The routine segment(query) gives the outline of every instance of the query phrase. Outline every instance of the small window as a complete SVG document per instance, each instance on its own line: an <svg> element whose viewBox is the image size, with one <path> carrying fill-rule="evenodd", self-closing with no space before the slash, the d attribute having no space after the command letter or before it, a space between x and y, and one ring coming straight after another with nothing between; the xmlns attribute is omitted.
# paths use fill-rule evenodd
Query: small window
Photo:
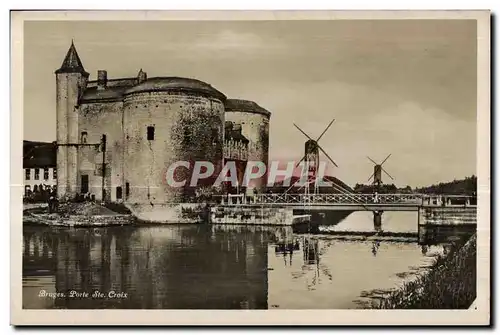
<svg viewBox="0 0 500 335"><path fill-rule="evenodd" d="M212 145L214 146L218 143L219 135L220 132L218 128L212 128L211 132L213 133L211 134L212 140Z"/></svg>
<svg viewBox="0 0 500 335"><path fill-rule="evenodd" d="M25 169L25 180L30 180L31 176L31 169L27 168L29 169Z"/></svg>
<svg viewBox="0 0 500 335"><path fill-rule="evenodd" d="M44 168L44 180L48 180L49 178L49 170L48 168Z"/></svg>
<svg viewBox="0 0 500 335"><path fill-rule="evenodd" d="M152 126L148 126L147 129L147 140L152 141L150 140L154 140L155 132L155 128Z"/></svg>
<svg viewBox="0 0 500 335"><path fill-rule="evenodd" d="M122 199L122 187L120 186L118 187L116 187L116 198L118 199Z"/></svg>
<svg viewBox="0 0 500 335"><path fill-rule="evenodd" d="M86 144L87 142L87 134L88 136L87 131L86 133L85 131L81 133L81 142L82 144Z"/></svg>
<svg viewBox="0 0 500 335"><path fill-rule="evenodd" d="M57 179L57 169L55 168L53 168L53 179Z"/></svg>
<svg viewBox="0 0 500 335"><path fill-rule="evenodd" d="M126 187L125 193L125 197L128 198L130 194L130 186L129 182L127 182L125 187Z"/></svg>
<svg viewBox="0 0 500 335"><path fill-rule="evenodd" d="M42 169L35 169L35 180L39 180L40 178L40 170Z"/></svg>

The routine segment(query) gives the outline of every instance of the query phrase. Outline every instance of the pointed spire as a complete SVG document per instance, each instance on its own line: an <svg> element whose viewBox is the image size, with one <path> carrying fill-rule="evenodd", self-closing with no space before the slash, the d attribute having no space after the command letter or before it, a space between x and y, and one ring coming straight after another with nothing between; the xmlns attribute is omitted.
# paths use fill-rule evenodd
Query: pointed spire
<svg viewBox="0 0 500 335"><path fill-rule="evenodd" d="M80 73L87 76L89 75L85 70L74 45L73 38L71 44L71 45L60 68L55 73Z"/></svg>

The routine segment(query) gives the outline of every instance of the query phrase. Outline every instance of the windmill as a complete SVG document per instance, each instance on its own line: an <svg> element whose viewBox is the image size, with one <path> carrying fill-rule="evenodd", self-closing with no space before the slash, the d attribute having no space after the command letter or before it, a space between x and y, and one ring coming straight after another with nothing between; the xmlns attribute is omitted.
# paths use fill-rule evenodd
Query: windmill
<svg viewBox="0 0 500 335"><path fill-rule="evenodd" d="M319 141L327 131L336 119L333 119L324 130L318 138L314 140L306 133L299 127L294 123L294 125L301 133L305 135L308 139L305 143L305 154L297 164L296 166L300 165L304 160L305 164L305 168L307 175L312 174L312 176L308 178L307 183L307 187L305 187L307 194L309 191L309 183L317 180L316 179L319 166L319 151L321 151L337 168L338 166L334 161L319 144ZM315 186L314 191L315 194L319 193L319 186L315 181Z"/></svg>
<svg viewBox="0 0 500 335"><path fill-rule="evenodd" d="M382 172L384 172L391 180L395 179L384 169L382 165L388 160L391 155L390 153L380 164L374 161L374 160L367 156L367 157L374 165L374 172L368 179L369 182L372 178L373 180L372 185L376 186L378 188L383 184L382 179Z"/></svg>

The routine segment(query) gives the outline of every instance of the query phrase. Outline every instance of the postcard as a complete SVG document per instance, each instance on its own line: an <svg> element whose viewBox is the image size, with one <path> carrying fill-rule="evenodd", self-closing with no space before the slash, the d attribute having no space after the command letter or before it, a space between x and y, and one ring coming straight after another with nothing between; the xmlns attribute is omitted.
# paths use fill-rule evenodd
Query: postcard
<svg viewBox="0 0 500 335"><path fill-rule="evenodd" d="M19 325L490 325L490 11L11 11L12 130L11 183L11 324Z"/></svg>

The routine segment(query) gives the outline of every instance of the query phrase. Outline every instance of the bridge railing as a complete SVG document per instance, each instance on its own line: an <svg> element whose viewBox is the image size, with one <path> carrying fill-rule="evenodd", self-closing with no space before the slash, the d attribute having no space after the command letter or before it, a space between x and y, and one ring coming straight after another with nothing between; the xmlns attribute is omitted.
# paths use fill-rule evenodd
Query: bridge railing
<svg viewBox="0 0 500 335"><path fill-rule="evenodd" d="M306 203L321 204L329 204L333 203L346 204L358 204L381 203L417 203L421 201L421 197L414 194L381 194L377 195L371 194L345 194L312 194L308 195L304 194L259 194L254 196L255 202L258 203L282 203L291 204L295 203L300 204Z"/></svg>
<svg viewBox="0 0 500 335"><path fill-rule="evenodd" d="M373 204L407 204L436 206L451 205L476 205L471 201L474 197L464 196L449 196L435 195L413 194L360 194L356 193L332 194L259 194L248 196L244 194L229 194L221 197L221 203L230 205L247 204L340 204L353 205L358 204L362 205Z"/></svg>

